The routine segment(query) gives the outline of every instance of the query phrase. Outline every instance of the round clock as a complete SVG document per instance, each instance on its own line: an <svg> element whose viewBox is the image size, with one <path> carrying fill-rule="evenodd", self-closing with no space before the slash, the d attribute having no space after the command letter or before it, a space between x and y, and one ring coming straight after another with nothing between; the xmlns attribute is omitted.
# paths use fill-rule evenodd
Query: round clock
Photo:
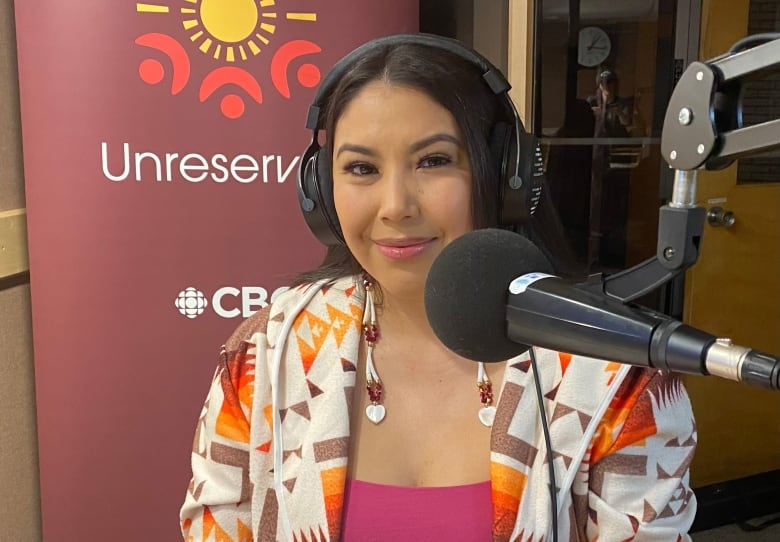
<svg viewBox="0 0 780 542"><path fill-rule="evenodd" d="M594 26L589 26L581 29L579 33L578 44L578 61L582 66L591 67L597 66L607 59L611 51L611 42L606 32L601 28Z"/></svg>

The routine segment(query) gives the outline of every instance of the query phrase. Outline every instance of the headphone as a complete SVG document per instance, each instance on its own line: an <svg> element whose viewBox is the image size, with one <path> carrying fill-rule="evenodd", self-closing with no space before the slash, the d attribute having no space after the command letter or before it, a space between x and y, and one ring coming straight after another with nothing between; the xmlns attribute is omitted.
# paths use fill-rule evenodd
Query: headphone
<svg viewBox="0 0 780 542"><path fill-rule="evenodd" d="M512 123L498 122L492 127L489 142L491 157L498 164L499 178L499 224L503 226L516 226L525 224L535 212L539 204L544 177L542 153L536 136L526 133L513 102L508 95L510 85L502 73L483 57L454 39L430 34L419 33L393 35L379 38L363 44L338 61L322 82L307 112L306 127L312 131L312 140L304 152L299 163L297 189L299 204L308 227L322 244L329 246L345 243L333 201L333 183L330 157L327 148L322 148L318 140L321 110L337 84L359 58L375 49L409 44L427 46L449 52L477 66L482 73L482 77L493 93L498 96L513 119Z"/></svg>

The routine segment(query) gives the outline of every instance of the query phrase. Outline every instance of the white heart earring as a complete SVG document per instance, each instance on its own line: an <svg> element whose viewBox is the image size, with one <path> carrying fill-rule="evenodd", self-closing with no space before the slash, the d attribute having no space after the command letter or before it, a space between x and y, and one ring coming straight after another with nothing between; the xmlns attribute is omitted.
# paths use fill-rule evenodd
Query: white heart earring
<svg viewBox="0 0 780 542"><path fill-rule="evenodd" d="M366 388L370 404L366 407L365 414L372 423L378 424L386 417L386 409L382 403L383 385L374 365L373 356L374 347L379 338L379 329L377 324L374 297L374 287L371 277L365 272L362 277L366 295L366 300L362 325L363 334L367 345L366 366ZM478 362L478 370L477 385L482 406L478 412L478 417L481 423L488 427L492 427L496 413L496 408L493 404L493 395L492 384L486 372L484 362Z"/></svg>
<svg viewBox="0 0 780 542"><path fill-rule="evenodd" d="M362 277L366 293L366 302L363 319L363 332L367 345L366 368L366 387L370 403L366 408L366 417L375 424L379 424L384 418L386 414L385 406L381 404L383 387L381 380L374 366L373 359L373 349L379 337L379 332L376 320L373 284L370 278L365 272Z"/></svg>

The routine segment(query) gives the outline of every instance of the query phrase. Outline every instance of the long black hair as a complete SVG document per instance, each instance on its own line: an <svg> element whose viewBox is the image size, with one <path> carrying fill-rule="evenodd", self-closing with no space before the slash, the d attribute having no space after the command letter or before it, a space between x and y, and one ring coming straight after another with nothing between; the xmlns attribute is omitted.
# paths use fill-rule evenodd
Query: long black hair
<svg viewBox="0 0 780 542"><path fill-rule="evenodd" d="M380 81L421 91L450 112L454 118L463 138L471 169L472 187L471 199L473 228L498 227L500 159L491 145L491 137L495 125L501 122L513 124L514 118L504 97L495 95L483 79L480 67L462 57L443 49L416 43L405 43L373 48L358 59L324 99L325 106L321 110L320 126L324 126L326 135L325 150L332 158L335 127L346 107L368 83ZM301 273L294 280L295 285L328 278L334 279L359 273L361 267L346 245L329 246L321 265L315 269ZM553 259L558 259L556 254L568 247L549 247L544 251ZM560 229L553 227L554 233Z"/></svg>

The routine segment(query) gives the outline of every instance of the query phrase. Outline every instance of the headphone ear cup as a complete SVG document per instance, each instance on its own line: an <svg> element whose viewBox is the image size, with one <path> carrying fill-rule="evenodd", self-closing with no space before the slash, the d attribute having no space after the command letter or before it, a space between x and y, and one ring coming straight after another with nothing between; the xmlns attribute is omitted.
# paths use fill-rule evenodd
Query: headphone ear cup
<svg viewBox="0 0 780 542"><path fill-rule="evenodd" d="M499 224L504 226L515 224L512 220L517 213L512 210L518 203L517 197L513 197L516 180L517 143L513 125L505 122L497 122L490 133L489 145L491 157L496 167L495 171L498 177L498 198Z"/></svg>
<svg viewBox="0 0 780 542"><path fill-rule="evenodd" d="M330 242L325 242L326 245L331 245L344 244L343 236L336 211L333 194L333 184L331 162L328 150L327 148L321 148L314 156L314 166L311 171L316 172L316 178L313 183L314 184L320 211L327 225L327 234L330 238ZM321 235L320 240L324 242Z"/></svg>
<svg viewBox="0 0 780 542"><path fill-rule="evenodd" d="M541 149L536 136L521 130L517 132L510 124L507 128L499 128L500 132L491 136L491 144L503 148L499 161L500 166L499 209L499 224L503 226L521 226L527 223L538 207L544 182L544 169Z"/></svg>
<svg viewBox="0 0 780 542"><path fill-rule="evenodd" d="M344 244L343 238L333 202L332 181L330 163L327 149L323 149L316 145L311 145L302 157L299 170L298 189L299 204L308 227L321 243L328 246Z"/></svg>
<svg viewBox="0 0 780 542"><path fill-rule="evenodd" d="M503 122L499 122L492 127L488 144L491 158L496 166L496 172L502 180L500 185L504 185L503 181L506 173L506 156L508 140L508 136L510 131L510 124Z"/></svg>

